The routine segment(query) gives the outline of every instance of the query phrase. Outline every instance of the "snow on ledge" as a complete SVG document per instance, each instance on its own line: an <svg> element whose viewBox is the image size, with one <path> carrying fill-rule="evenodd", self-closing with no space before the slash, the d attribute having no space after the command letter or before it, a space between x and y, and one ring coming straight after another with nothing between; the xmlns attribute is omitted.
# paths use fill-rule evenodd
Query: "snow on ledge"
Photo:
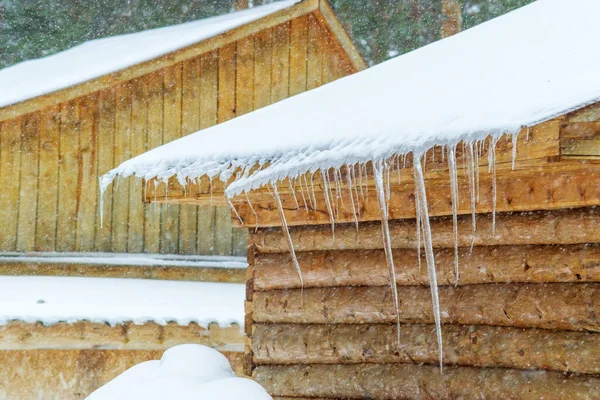
<svg viewBox="0 0 600 400"><path fill-rule="evenodd" d="M176 25L129 34L93 40L84 43L62 52L42 58L26 61L4 69L0 70L0 107L3 107L66 88L107 75L178 50L197 43L290 7L301 0L285 0L224 15Z"/></svg>
<svg viewBox="0 0 600 400"><path fill-rule="evenodd" d="M243 257L223 256L206 256L184 255L133 253L72 252L29 252L25 253L15 252L0 252L0 264L12 263L61 264L81 264L123 266L156 266L202 268L219 268L242 269L247 268L247 259Z"/></svg>
<svg viewBox="0 0 600 400"><path fill-rule="evenodd" d="M114 325L127 322L142 324L149 322L165 325L170 322L175 322L180 325L187 325L193 322L205 327L212 323L216 323L223 327L237 324L243 330L245 288L243 284L144 280L138 279L88 278L70 277L16 277L0 276L0 324L6 324L12 321L21 321L29 323L40 322L47 325L63 322L72 323L84 321Z"/></svg>
<svg viewBox="0 0 600 400"><path fill-rule="evenodd" d="M527 6L458 34L329 84L164 145L125 162L101 178L102 191L117 177L158 178L160 182L176 176L181 183L206 175L227 180L237 171L244 171L225 191L231 196L301 174L372 161L376 162L411 152L418 156L434 145L441 146L517 133L525 126L531 126L600 100L600 52L592 51L600 31L596 16L600 14L600 0L539 0ZM264 167L250 173L249 169L257 165Z"/></svg>

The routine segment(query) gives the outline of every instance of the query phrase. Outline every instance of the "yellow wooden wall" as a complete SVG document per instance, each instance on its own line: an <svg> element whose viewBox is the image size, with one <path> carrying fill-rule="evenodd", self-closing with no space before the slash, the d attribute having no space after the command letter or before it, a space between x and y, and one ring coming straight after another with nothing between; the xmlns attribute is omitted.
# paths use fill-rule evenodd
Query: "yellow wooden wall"
<svg viewBox="0 0 600 400"><path fill-rule="evenodd" d="M114 184L105 197L103 226L100 223L98 177L127 159L182 136L227 120L354 72L348 58L330 32L315 15L310 14L260 32L220 48L109 88L0 123L0 251L73 251L132 252L233 255L245 255L246 237L243 230L232 231L229 209L206 206L142 204L143 184L133 178Z"/></svg>

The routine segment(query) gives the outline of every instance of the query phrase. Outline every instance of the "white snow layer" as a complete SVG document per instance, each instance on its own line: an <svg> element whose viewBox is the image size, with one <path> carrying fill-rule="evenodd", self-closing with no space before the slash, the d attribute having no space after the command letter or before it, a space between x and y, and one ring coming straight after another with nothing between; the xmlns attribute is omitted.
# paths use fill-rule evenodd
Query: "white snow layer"
<svg viewBox="0 0 600 400"><path fill-rule="evenodd" d="M238 12L167 27L89 41L65 51L43 58L23 62L7 68L0 70L0 107L6 106L82 83L170 53L254 21L291 6L301 0L284 0Z"/></svg>
<svg viewBox="0 0 600 400"><path fill-rule="evenodd" d="M237 378L233 372L227 358L218 352L205 346L188 344L174 347L166 351L160 360L146 361L131 368L91 394L86 400L162 400L166 399L189 400L209 399L230 400L267 400L271 398L263 388L251 379Z"/></svg>
<svg viewBox="0 0 600 400"><path fill-rule="evenodd" d="M539 0L527 6L451 37L432 44L359 73L159 147L124 163L104 176L101 185L104 190L116 176L166 179L175 175L182 183L206 174L227 179L238 167L247 168L258 164L264 168L240 176L225 192L231 196L286 177L294 177L302 173L368 161L382 160L392 155L413 152L418 155L434 145L452 145L461 140L481 139L489 135L514 134L522 127L536 124L600 99L600 52L595 51L595 41L600 35L600 27L595 16L600 15L600 0Z"/></svg>
<svg viewBox="0 0 600 400"><path fill-rule="evenodd" d="M205 268L244 269L248 267L246 257L224 256L206 256L163 254L137 253L119 253L85 252L0 252L0 264L21 263L50 264L87 264L103 266L109 265L114 266L147 266Z"/></svg>
<svg viewBox="0 0 600 400"><path fill-rule="evenodd" d="M228 326L234 323L243 328L244 312L245 285L240 284L122 279L66 277L16 277L2 276L0 280L0 325L14 320L32 323L41 322L46 325L62 322L74 323L80 321L89 321L114 325L126 322L141 324L148 322L154 322L163 325L173 321L183 326L193 322L205 327L212 323L217 323L222 326Z"/></svg>

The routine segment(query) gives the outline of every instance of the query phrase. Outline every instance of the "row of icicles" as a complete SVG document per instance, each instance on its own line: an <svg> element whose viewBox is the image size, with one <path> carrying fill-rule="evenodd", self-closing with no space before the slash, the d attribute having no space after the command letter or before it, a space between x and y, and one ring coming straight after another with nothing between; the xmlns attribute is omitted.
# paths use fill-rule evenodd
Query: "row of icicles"
<svg viewBox="0 0 600 400"><path fill-rule="evenodd" d="M400 322L399 303L389 225L389 202L391 194L391 182L395 173L400 185L402 172L407 170L412 160L416 217L417 259L420 271L421 263L421 249L424 249L432 300L438 348L440 371L443 367L443 355L440 308L428 204L425 183L425 168L428 162L436 165L436 147L428 151L394 156L380 161L347 165L327 172L322 170L287 179L290 193L297 209L303 205L307 212L318 209L317 196L315 189L315 174L320 184L331 226L332 234L335 238L335 223L343 202L343 191L347 190L354 221L357 231L359 227L359 204L363 201L368 204L368 177L373 177L380 211L383 245L396 316L398 345L400 342ZM455 286L459 283L458 246L458 208L457 149L461 149L462 170L465 170L468 183L472 224L472 249L476 232L476 206L479 200L479 165L487 146L488 173L492 175L492 235L495 235L496 205L496 146L499 136L491 136L487 139L479 140L441 147L441 162L447 164L449 173L449 188L451 196L454 246L454 266ZM282 230L286 239L294 266L299 278L302 290L304 286L301 268L297 259L278 188L284 187L272 182L268 188L274 199L281 220ZM515 167L518 133L512 135L512 169ZM258 228L258 217L246 192L245 194L247 203L254 214ZM230 199L229 204L237 217L245 224ZM101 194L100 210L102 222L102 198ZM528 141L530 129L525 127ZM156 186L164 181L153 180ZM164 180L168 199L168 184ZM302 203L298 200L298 187ZM212 199L212 183L210 189Z"/></svg>
<svg viewBox="0 0 600 400"><path fill-rule="evenodd" d="M383 244L396 317L398 345L400 342L400 324L399 301L392 250L392 244L389 225L389 204L393 175L397 174L398 183L401 184L401 174L407 170L407 164L412 160L416 217L418 266L420 271L421 263L421 248L424 250L432 301L438 348L440 372L443 368L443 354L440 309L435 263L425 181L425 167L430 153L430 163L435 164L435 149L421 154L397 155L381 161L357 164L334 169L330 173L319 171L288 179L286 185L271 183L269 189L277 207L281 220L282 230L286 239L294 266L299 278L302 290L304 286L302 272L295 251L278 188L288 187L297 210L304 206L307 212L317 209L317 195L315 191L315 175L320 179L321 189L331 226L332 234L335 238L335 222L343 202L343 190L348 190L349 207L352 212L357 231L359 226L359 205L362 200L368 204L368 187L367 176L373 176L380 213ZM492 175L492 235L495 235L496 205L496 147L499 137L490 137L489 140L477 140L457 145L442 147L441 158L442 164L446 156L449 175L449 188L451 196L454 248L454 266L455 286L459 281L458 232L458 206L457 151L462 145L462 167L466 172L469 189L472 225L471 250L474 243L476 231L476 205L479 200L479 164L487 144L488 173ZM515 165L518 133L512 135L512 169ZM258 217L246 193L246 202L258 220ZM242 224L244 223L230 201L230 205ZM530 133L527 128L527 140ZM370 167L372 175L368 174Z"/></svg>

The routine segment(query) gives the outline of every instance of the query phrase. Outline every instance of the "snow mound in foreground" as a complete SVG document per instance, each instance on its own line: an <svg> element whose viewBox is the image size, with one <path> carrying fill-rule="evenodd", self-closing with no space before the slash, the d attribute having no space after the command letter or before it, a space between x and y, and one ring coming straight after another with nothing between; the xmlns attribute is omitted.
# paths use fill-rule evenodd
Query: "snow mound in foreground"
<svg viewBox="0 0 600 400"><path fill-rule="evenodd" d="M200 400L209 399L232 400L244 399L249 400L267 400L271 398L263 388L252 380L236 377L232 370L227 358L215 350L201 345L187 344L173 347L165 352L160 360L154 360L141 363L129 369L90 395L86 400L162 400L166 399L189 400Z"/></svg>

